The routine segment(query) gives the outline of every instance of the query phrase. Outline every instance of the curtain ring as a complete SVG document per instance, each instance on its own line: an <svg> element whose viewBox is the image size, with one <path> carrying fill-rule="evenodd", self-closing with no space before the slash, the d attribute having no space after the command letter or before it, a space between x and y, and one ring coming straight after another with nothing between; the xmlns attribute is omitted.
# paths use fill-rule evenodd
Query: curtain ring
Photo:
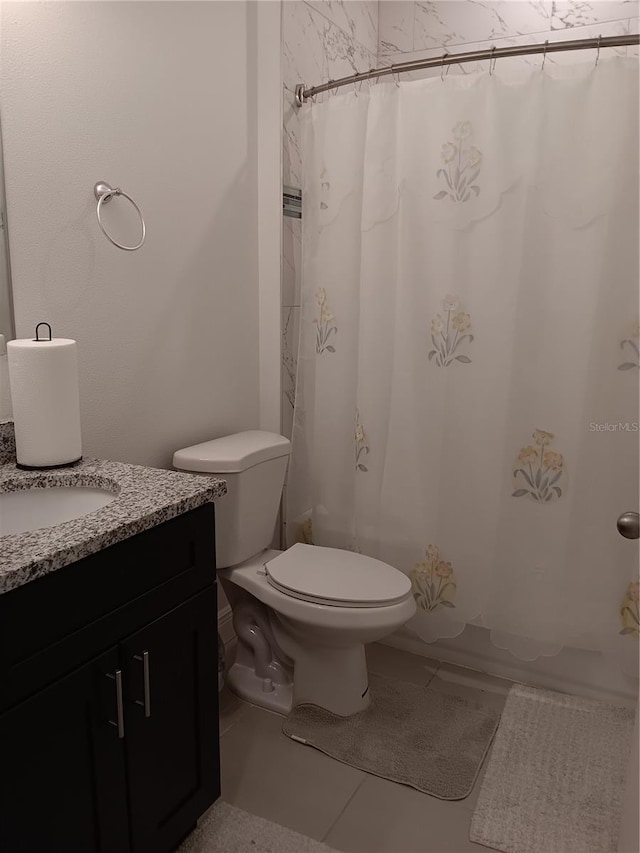
<svg viewBox="0 0 640 853"><path fill-rule="evenodd" d="M441 66L441 81L444 82L444 78L445 74L444 69L444 65L445 59L449 56L449 52L445 52L442 57ZM447 66L447 71L446 73L448 74L450 67L450 65Z"/></svg>
<svg viewBox="0 0 640 853"><path fill-rule="evenodd" d="M545 64L546 62L547 51L549 42L550 41L546 40L544 46L543 59L541 69L541 71L544 71Z"/></svg>
<svg viewBox="0 0 640 853"><path fill-rule="evenodd" d="M594 67L597 67L599 61L600 53L600 45L602 37L600 33L598 37L597 50L597 54Z"/></svg>
<svg viewBox="0 0 640 853"><path fill-rule="evenodd" d="M495 69L495 65L496 59L495 60L494 54L496 50L496 46L494 44L491 49L491 53L489 71L490 76L492 76Z"/></svg>

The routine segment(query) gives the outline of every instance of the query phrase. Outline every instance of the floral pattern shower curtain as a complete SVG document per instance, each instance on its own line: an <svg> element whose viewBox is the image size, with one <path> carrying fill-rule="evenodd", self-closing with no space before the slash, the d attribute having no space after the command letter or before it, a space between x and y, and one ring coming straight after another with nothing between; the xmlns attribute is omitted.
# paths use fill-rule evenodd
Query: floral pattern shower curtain
<svg viewBox="0 0 640 853"><path fill-rule="evenodd" d="M363 552L392 564L410 576L418 609L409 629L426 641L457 635L470 622L490 628L494 643L525 659L557 653L564 645L602 650L620 657L634 672L638 634L638 545L616 533L616 516L638 506L638 61L616 59L540 72L481 74L376 86L305 107L303 300L293 452L288 491L288 537Z"/></svg>

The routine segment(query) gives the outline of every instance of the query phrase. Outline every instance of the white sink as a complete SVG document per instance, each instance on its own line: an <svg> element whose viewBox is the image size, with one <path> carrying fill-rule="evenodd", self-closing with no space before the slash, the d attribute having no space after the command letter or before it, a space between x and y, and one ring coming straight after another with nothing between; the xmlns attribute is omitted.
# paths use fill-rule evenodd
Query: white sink
<svg viewBox="0 0 640 853"><path fill-rule="evenodd" d="M102 508L111 503L117 496L114 492L100 488L75 485L36 488L0 493L0 535L13 534L49 527L76 519Z"/></svg>

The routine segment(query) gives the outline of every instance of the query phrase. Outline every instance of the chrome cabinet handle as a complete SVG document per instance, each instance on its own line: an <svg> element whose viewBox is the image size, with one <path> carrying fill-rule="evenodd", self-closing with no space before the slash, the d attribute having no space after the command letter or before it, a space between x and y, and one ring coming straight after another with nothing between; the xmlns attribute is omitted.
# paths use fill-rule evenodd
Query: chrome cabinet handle
<svg viewBox="0 0 640 853"><path fill-rule="evenodd" d="M106 677L115 681L116 693L117 721L108 720L109 724L118 727L118 739L124 739L125 735L124 720L124 708L122 682L122 672L118 669L114 674L106 673Z"/></svg>
<svg viewBox="0 0 640 853"><path fill-rule="evenodd" d="M617 520L617 528L619 533L626 538L631 539L638 539L640 535L640 515L636 512L631 511L621 514Z"/></svg>
<svg viewBox="0 0 640 853"><path fill-rule="evenodd" d="M149 653L146 649L141 656L137 655L134 655L134 659L143 663L144 702L139 700L135 700L138 705L144 706L145 717L149 718L151 715L150 676L149 661Z"/></svg>

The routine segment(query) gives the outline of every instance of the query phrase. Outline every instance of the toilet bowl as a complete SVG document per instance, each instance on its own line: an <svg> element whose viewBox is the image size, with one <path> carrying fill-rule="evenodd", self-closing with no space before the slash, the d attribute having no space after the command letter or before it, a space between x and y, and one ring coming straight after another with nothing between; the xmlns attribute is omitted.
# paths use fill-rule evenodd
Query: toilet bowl
<svg viewBox="0 0 640 853"><path fill-rule="evenodd" d="M234 627L238 641L236 659L228 674L229 688L246 701L286 714L294 704L312 703L344 717L364 710L370 702L364 645L392 633L415 614L415 606L408 577L393 567L370 557L348 551L298 543L284 552L268 549L273 534L290 445L287 439L271 433L252 431L219 438L176 452L173 465L180 470L213 474L227 479L227 495L216 502L216 550L217 572L232 609Z"/></svg>
<svg viewBox="0 0 640 853"><path fill-rule="evenodd" d="M232 690L248 701L285 713L295 704L313 703L344 717L365 709L370 702L364 645L388 635L413 616L415 607L408 578L390 566L368 557L336 549L297 544L285 552L269 550L240 565L217 572L234 609L234 625L239 642L237 659L229 674L229 683ZM322 565L328 576L334 571L342 572L342 577L317 577L322 582L314 587L312 571L322 571ZM286 588L278 580L285 567L288 582L297 582L296 589ZM367 574L374 575L378 588L374 597L367 581ZM320 596L319 585L323 587L324 597Z"/></svg>

